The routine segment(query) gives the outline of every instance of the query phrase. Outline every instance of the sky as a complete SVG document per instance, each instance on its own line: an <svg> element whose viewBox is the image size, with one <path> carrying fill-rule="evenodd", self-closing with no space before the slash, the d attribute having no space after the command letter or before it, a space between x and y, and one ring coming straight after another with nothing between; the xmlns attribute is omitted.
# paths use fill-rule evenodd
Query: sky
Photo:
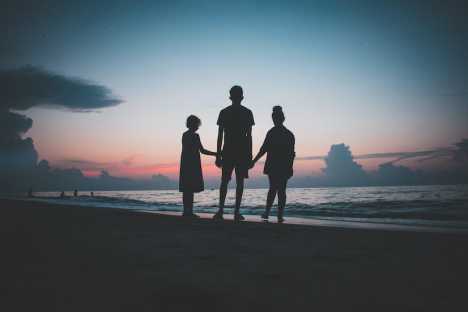
<svg viewBox="0 0 468 312"><path fill-rule="evenodd" d="M375 153L408 152L447 147L468 136L468 74L468 41L467 6L460 1L292 1L1 1L0 24L6 31L0 39L0 69L7 69L30 65L68 77L74 77L104 86L122 101L119 105L83 111L36 106L22 112L34 121L27 135L33 139L40 158L60 167L77 167L89 175L97 175L103 168L118 176L145 177L160 173L176 178L186 117L193 113L203 120L199 133L206 149L216 149L217 119L219 111L229 104L228 91L236 83L244 88L244 104L253 111L256 124L253 130L254 152L258 149L271 125L271 108L276 105L282 105L286 116L285 124L296 136L296 154L301 157L326 155L332 144L344 143L350 146L354 156ZM300 175L318 174L323 166L323 160L302 160L295 163L295 172ZM213 166L214 158L203 157L205 176L216 176L220 171ZM371 170L387 159L365 159L358 161ZM259 174L261 169L258 165L253 174ZM424 166L441 166L433 162Z"/></svg>

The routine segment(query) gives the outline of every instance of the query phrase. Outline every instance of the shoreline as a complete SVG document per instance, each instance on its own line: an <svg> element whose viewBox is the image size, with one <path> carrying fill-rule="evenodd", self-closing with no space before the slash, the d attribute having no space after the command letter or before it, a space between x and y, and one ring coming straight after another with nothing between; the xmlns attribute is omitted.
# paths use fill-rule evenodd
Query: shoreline
<svg viewBox="0 0 468 312"><path fill-rule="evenodd" d="M383 222L367 220L348 220L319 217L308 217L286 216L284 224L339 228L356 229L379 230L410 232L450 233L464 234L468 236L468 229L460 226L443 226L435 224L405 224L394 222ZM131 211L137 211L145 213L174 216L181 217L181 212L158 210L152 210L136 208L117 207L109 205L98 206L92 203L80 202L71 202L63 203L64 199L56 198L59 202L49 201L49 198L34 197L32 198L25 197L23 198L5 198L8 200L17 200L29 202L37 202L54 205L69 205L73 206L97 208L108 209L119 209ZM254 215L244 214L246 220L242 222L267 223L273 224L277 223L274 215L270 216L268 223L260 218L260 215ZM195 207L195 213L203 219L211 219L214 213L197 212L196 209L203 209L203 207ZM225 220L233 221L233 214L225 213Z"/></svg>
<svg viewBox="0 0 468 312"><path fill-rule="evenodd" d="M328 219L311 217L309 218L291 217L287 216L284 223L277 226L289 225L293 225L319 227L333 228L350 229L377 230L388 231L413 232L419 232L455 234L463 234L468 235L468 229L460 228L446 228L426 225L403 225L392 223L384 223L360 221L345 221ZM263 221L259 215L244 215L245 219L243 222L259 223L278 224L275 216L271 216L269 221ZM166 215L177 217L181 217L179 212L138 210L142 212L155 214ZM202 213L196 213L202 219L210 220L214 214L200 212ZM233 221L233 214L225 214L225 221Z"/></svg>
<svg viewBox="0 0 468 312"><path fill-rule="evenodd" d="M54 311L199 311L282 311L331 310L426 311L454 310L465 304L465 282L468 277L468 263L467 236L453 233L433 233L356 229L246 222L236 223L228 221L192 220L171 216L138 212L130 210L59 205L22 201L0 200L0 243L3 248L0 260L0 287L5 295L0 302L0 309L7 311L49 310Z"/></svg>

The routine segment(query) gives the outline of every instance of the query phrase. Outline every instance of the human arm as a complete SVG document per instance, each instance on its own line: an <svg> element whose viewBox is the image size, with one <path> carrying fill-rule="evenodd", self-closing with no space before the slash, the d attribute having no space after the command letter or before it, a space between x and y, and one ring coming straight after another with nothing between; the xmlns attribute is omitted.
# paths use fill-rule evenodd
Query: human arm
<svg viewBox="0 0 468 312"><path fill-rule="evenodd" d="M223 140L223 136L224 130L222 126L220 124L218 128L217 148L216 157L216 161L215 163L217 167L221 167L222 165L221 153Z"/></svg>
<svg viewBox="0 0 468 312"><path fill-rule="evenodd" d="M248 149L249 161L253 160L252 159L253 154L252 149L252 127L250 126L247 130L247 143Z"/></svg>
<svg viewBox="0 0 468 312"><path fill-rule="evenodd" d="M247 138L247 143L248 149L249 161L253 160L252 159L252 128L255 124L254 118L252 113L249 109L249 122L247 129L247 134L246 132Z"/></svg>
<svg viewBox="0 0 468 312"><path fill-rule="evenodd" d="M291 152L291 164L293 163L296 156L295 149L295 138L293 134L292 136Z"/></svg>
<svg viewBox="0 0 468 312"><path fill-rule="evenodd" d="M198 134L196 134L197 141L198 147L198 151L199 149L200 153L205 154L203 155L217 156L217 153L215 152L210 151L205 149L202 144L200 138Z"/></svg>
<svg viewBox="0 0 468 312"><path fill-rule="evenodd" d="M250 168L253 168L254 167L256 162L261 158L263 157L263 155L267 152L263 149L260 149L260 150L256 156L252 161L250 165Z"/></svg>
<svg viewBox="0 0 468 312"><path fill-rule="evenodd" d="M200 152L205 155L213 156L217 156L218 154L218 153L207 150L200 144Z"/></svg>
<svg viewBox="0 0 468 312"><path fill-rule="evenodd" d="M269 138L267 133L267 136L258 153L254 159L252 161L250 165L250 168L253 168L258 160L263 157L266 152L267 152L268 140Z"/></svg>

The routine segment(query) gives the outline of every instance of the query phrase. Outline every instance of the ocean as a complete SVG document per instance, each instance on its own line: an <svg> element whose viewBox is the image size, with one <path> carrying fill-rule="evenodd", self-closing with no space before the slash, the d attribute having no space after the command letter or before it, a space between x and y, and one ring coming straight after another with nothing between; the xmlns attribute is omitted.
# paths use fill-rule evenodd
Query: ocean
<svg viewBox="0 0 468 312"><path fill-rule="evenodd" d="M299 188L291 188L287 190L287 204L284 216L304 219L329 220L347 223L360 223L393 224L402 225L468 229L468 185L434 185L428 186L355 187ZM147 190L143 191L94 191L94 197L90 197L90 192L80 191L78 197L73 197L71 192L67 193L67 198L58 198L59 192L48 192L36 193L36 200L64 204L72 204L88 206L133 209L141 211L175 213L181 212L182 208L181 194L176 190ZM245 189L241 212L245 215L259 215L264 211L267 189ZM195 195L195 206L194 211L200 213L213 213L217 210L218 198L218 189L204 191ZM235 196L235 190L230 188L226 201L226 212L231 214ZM276 205L272 210L272 216L276 216Z"/></svg>

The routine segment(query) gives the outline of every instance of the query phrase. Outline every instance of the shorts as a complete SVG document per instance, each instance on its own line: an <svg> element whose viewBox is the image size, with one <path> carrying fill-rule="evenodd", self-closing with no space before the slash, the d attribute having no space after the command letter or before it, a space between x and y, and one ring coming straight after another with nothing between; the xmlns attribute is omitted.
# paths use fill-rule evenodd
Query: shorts
<svg viewBox="0 0 468 312"><path fill-rule="evenodd" d="M248 176L249 164L245 161L232 160L228 159L223 159L222 168L222 179L225 180L231 180L232 173L235 169L236 178L248 178Z"/></svg>
<svg viewBox="0 0 468 312"><path fill-rule="evenodd" d="M284 175L268 175L270 189L286 189L287 184L289 177Z"/></svg>

